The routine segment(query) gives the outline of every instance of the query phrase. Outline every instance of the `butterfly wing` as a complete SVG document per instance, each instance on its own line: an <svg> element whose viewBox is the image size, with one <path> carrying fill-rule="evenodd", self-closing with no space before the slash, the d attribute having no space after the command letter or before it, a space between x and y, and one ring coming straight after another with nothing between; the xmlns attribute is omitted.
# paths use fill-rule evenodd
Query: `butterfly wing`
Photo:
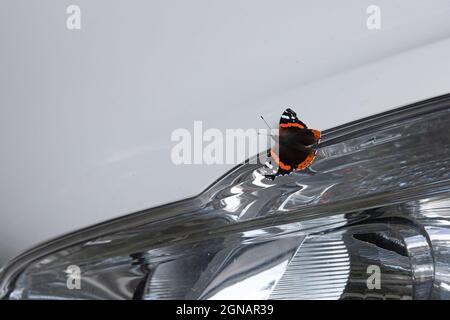
<svg viewBox="0 0 450 320"><path fill-rule="evenodd" d="M297 115L292 109L288 108L283 112L283 113L280 119L279 127L280 129L291 128L308 129L309 132L313 135L317 143L320 140L321 136L321 132L315 129L309 129L305 123L298 119Z"/></svg>
<svg viewBox="0 0 450 320"><path fill-rule="evenodd" d="M279 129L279 142L275 148L271 150L270 154L274 161L278 166L278 170L277 175L283 174L287 174L295 170L301 170L307 168L315 158L316 152L311 146L318 143L321 136L320 131L313 129L308 129L306 125L298 119L297 114L291 109L289 108L285 110L280 119Z"/></svg>
<svg viewBox="0 0 450 320"><path fill-rule="evenodd" d="M310 129L300 129L295 127L291 127L286 129L280 130L280 136L278 146L278 150L273 150L274 157L273 157L279 168L280 174L288 173L292 171L306 168L312 161L315 155L315 151L310 146L316 142L316 139Z"/></svg>
<svg viewBox="0 0 450 320"><path fill-rule="evenodd" d="M306 124L299 120L296 113L291 109L287 108L283 113L280 119L279 127L282 128L297 127L295 128L305 129L307 128Z"/></svg>

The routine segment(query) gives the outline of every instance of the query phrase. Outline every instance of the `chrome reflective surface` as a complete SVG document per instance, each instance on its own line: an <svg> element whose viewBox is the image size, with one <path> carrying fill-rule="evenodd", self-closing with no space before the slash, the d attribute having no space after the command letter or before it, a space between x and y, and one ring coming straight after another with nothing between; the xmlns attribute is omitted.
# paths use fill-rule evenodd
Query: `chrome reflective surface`
<svg viewBox="0 0 450 320"><path fill-rule="evenodd" d="M5 299L450 299L450 135L450 96L442 96L326 131L316 159L310 169L272 180L264 179L267 169L259 165L242 164L227 174L197 197L136 213L67 235L32 249L10 262L0 273L0 296ZM81 289L68 289L66 268L71 265L77 265L81 271ZM379 281L371 275L379 269Z"/></svg>

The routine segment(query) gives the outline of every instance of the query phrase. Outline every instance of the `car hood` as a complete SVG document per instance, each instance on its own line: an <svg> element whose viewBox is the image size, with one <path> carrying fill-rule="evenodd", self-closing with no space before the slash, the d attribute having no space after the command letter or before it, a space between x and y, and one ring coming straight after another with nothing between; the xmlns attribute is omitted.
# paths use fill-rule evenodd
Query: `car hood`
<svg viewBox="0 0 450 320"><path fill-rule="evenodd" d="M201 120L205 128L265 128L260 115L275 125L286 106L295 109L300 119L312 127L322 130L396 107L446 93L449 87L450 26L448 1L434 1L432 6L421 1L379 1L382 22L380 30L368 30L366 25L368 1L351 1L345 6L335 2L286 1L261 5L261 1L193 2L138 1L132 2L102 0L82 5L82 29L75 31L66 30L64 23L65 6L59 2L44 4L6 2L0 12L0 38L3 44L0 54L1 83L0 106L0 144L2 152L0 163L0 265L26 248L46 239L105 220L197 194L234 165L175 165L171 160L171 132L182 127L192 131L194 121Z"/></svg>

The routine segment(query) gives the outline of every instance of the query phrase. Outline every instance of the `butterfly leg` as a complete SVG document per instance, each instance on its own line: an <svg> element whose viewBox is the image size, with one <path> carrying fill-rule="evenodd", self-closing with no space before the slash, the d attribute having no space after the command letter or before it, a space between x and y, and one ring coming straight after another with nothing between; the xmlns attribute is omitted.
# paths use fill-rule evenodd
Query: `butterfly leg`
<svg viewBox="0 0 450 320"><path fill-rule="evenodd" d="M271 174L273 175L264 175L265 178L270 180L273 181L276 177L278 175L275 174Z"/></svg>

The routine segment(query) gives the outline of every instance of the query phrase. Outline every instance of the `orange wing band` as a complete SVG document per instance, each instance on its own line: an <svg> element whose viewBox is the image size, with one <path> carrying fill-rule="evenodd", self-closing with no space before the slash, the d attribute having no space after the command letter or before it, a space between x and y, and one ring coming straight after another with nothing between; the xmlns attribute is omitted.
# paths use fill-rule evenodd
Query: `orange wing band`
<svg viewBox="0 0 450 320"><path fill-rule="evenodd" d="M281 127L279 128L295 127L302 128L302 129L305 127L298 123L283 123L279 125Z"/></svg>
<svg viewBox="0 0 450 320"><path fill-rule="evenodd" d="M311 152L306 158L305 160L298 165L296 169L298 170L302 170L308 167L313 161L315 157L315 152Z"/></svg>
<svg viewBox="0 0 450 320"><path fill-rule="evenodd" d="M278 166L284 170L288 171L291 170L291 166L289 165L287 165L281 162L277 154L271 149L270 154L271 152L271 156L274 160Z"/></svg>
<svg viewBox="0 0 450 320"><path fill-rule="evenodd" d="M321 132L320 131L315 129L311 129L312 132L316 140L320 140L321 136Z"/></svg>

